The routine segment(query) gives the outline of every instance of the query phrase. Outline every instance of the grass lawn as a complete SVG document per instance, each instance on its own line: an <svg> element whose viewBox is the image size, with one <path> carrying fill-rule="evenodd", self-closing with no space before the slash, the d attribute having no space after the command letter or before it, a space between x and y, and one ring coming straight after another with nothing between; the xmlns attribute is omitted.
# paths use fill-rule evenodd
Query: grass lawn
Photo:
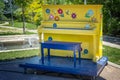
<svg viewBox="0 0 120 80"><path fill-rule="evenodd" d="M25 22L26 28L29 29L35 29L36 31L37 27L36 25L31 23ZM21 28L23 28L23 22L16 22L15 20L14 25L14 27Z"/></svg>
<svg viewBox="0 0 120 80"><path fill-rule="evenodd" d="M26 57L35 56L39 54L39 49L36 49L32 50L28 50L20 51L8 52L4 52L0 53L0 60L13 59L18 58L22 58ZM120 65L120 49L112 48L107 46L103 46L103 56L107 56L109 60L110 61L119 65Z"/></svg>
<svg viewBox="0 0 120 80"><path fill-rule="evenodd" d="M5 35L22 35L23 33L23 31L21 30L11 29L5 28L1 28L0 26L0 36ZM26 34L33 34L35 33L31 32L26 31Z"/></svg>
<svg viewBox="0 0 120 80"><path fill-rule="evenodd" d="M109 60L110 61L119 65L120 65L120 49L108 47L109 46L103 46L103 56L107 56Z"/></svg>
<svg viewBox="0 0 120 80"><path fill-rule="evenodd" d="M28 50L18 51L4 52L0 52L0 60L9 60L19 58L23 58L28 57L35 56L39 54L39 50L38 49L34 49L32 50Z"/></svg>

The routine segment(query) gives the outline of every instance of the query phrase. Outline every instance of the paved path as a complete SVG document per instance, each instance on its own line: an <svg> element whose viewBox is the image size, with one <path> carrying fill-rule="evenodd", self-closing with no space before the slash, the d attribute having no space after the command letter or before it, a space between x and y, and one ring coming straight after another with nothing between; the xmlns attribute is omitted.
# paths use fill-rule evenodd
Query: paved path
<svg viewBox="0 0 120 80"><path fill-rule="evenodd" d="M100 76L104 78L104 80L120 80L120 68L117 68L113 66L109 65L107 66L106 66L100 75Z"/></svg>
<svg viewBox="0 0 120 80"><path fill-rule="evenodd" d="M38 43L39 38L38 40L38 35L37 34L33 34L31 35L14 35L4 36L0 36L0 49L3 53L4 50L10 50L8 51L15 49L20 49L34 47L39 47L39 41Z"/></svg>

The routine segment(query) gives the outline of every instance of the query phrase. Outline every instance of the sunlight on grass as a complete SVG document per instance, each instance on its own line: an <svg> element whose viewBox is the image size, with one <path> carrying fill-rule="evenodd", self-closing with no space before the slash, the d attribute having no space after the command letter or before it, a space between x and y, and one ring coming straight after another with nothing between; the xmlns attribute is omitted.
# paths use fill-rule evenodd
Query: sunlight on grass
<svg viewBox="0 0 120 80"><path fill-rule="evenodd" d="M22 34L22 31L14 29L2 28L0 28L0 35L13 35L18 34Z"/></svg>
<svg viewBox="0 0 120 80"><path fill-rule="evenodd" d="M28 57L35 56L39 55L39 50L37 49L32 49L34 50L29 50L17 51L5 52L1 52L0 55L0 60L7 60L19 58L23 58Z"/></svg>
<svg viewBox="0 0 120 80"><path fill-rule="evenodd" d="M29 29L37 29L37 26L36 25L31 23L25 22L26 28ZM21 28L23 28L23 22L14 22L14 27Z"/></svg>
<svg viewBox="0 0 120 80"><path fill-rule="evenodd" d="M23 31L22 30L12 29L4 28L0 28L0 36L9 35L22 35L23 33ZM26 34L35 34L35 33L27 31L26 30Z"/></svg>
<svg viewBox="0 0 120 80"><path fill-rule="evenodd" d="M111 61L112 62L120 65L120 49L108 47L109 46L104 46L103 52L103 56L107 56L110 62Z"/></svg>

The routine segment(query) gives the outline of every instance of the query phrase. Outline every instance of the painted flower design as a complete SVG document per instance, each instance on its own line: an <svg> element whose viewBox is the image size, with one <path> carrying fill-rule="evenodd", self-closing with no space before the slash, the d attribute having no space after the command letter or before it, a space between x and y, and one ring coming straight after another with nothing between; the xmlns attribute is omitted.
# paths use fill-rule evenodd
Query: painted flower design
<svg viewBox="0 0 120 80"><path fill-rule="evenodd" d="M54 16L51 14L50 13L49 19L54 19Z"/></svg>
<svg viewBox="0 0 120 80"><path fill-rule="evenodd" d="M46 13L50 13L50 9L46 9Z"/></svg>
<svg viewBox="0 0 120 80"><path fill-rule="evenodd" d="M59 8L58 11L59 14L62 14L63 12L63 10Z"/></svg>
<svg viewBox="0 0 120 80"><path fill-rule="evenodd" d="M74 18L76 18L76 14L74 13L72 13L71 17Z"/></svg>
<svg viewBox="0 0 120 80"><path fill-rule="evenodd" d="M68 10L66 10L66 14L69 15L70 15L70 11Z"/></svg>
<svg viewBox="0 0 120 80"><path fill-rule="evenodd" d="M86 49L84 49L84 54L88 54L88 50Z"/></svg>
<svg viewBox="0 0 120 80"><path fill-rule="evenodd" d="M86 24L85 27L85 29L90 29L90 25L88 24Z"/></svg>
<svg viewBox="0 0 120 80"><path fill-rule="evenodd" d="M55 16L54 20L55 18L55 21L59 21L59 16Z"/></svg>
<svg viewBox="0 0 120 80"><path fill-rule="evenodd" d="M85 15L86 18L89 18L94 15L94 14L93 10L88 10L86 14Z"/></svg>
<svg viewBox="0 0 120 80"><path fill-rule="evenodd" d="M57 28L57 24L55 22L53 25L53 28Z"/></svg>
<svg viewBox="0 0 120 80"><path fill-rule="evenodd" d="M53 39L50 35L48 38L48 41L52 41Z"/></svg>

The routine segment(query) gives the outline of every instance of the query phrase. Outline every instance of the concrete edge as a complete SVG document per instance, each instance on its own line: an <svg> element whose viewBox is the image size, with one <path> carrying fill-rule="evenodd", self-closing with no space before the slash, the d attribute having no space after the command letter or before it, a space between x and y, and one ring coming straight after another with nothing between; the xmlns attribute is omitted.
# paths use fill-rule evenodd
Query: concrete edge
<svg viewBox="0 0 120 80"><path fill-rule="evenodd" d="M112 66L120 69L120 65L118 65L109 61L108 60L108 64Z"/></svg>
<svg viewBox="0 0 120 80"><path fill-rule="evenodd" d="M115 48L120 49L120 45L114 44L109 42L103 41L103 45L104 45Z"/></svg>

